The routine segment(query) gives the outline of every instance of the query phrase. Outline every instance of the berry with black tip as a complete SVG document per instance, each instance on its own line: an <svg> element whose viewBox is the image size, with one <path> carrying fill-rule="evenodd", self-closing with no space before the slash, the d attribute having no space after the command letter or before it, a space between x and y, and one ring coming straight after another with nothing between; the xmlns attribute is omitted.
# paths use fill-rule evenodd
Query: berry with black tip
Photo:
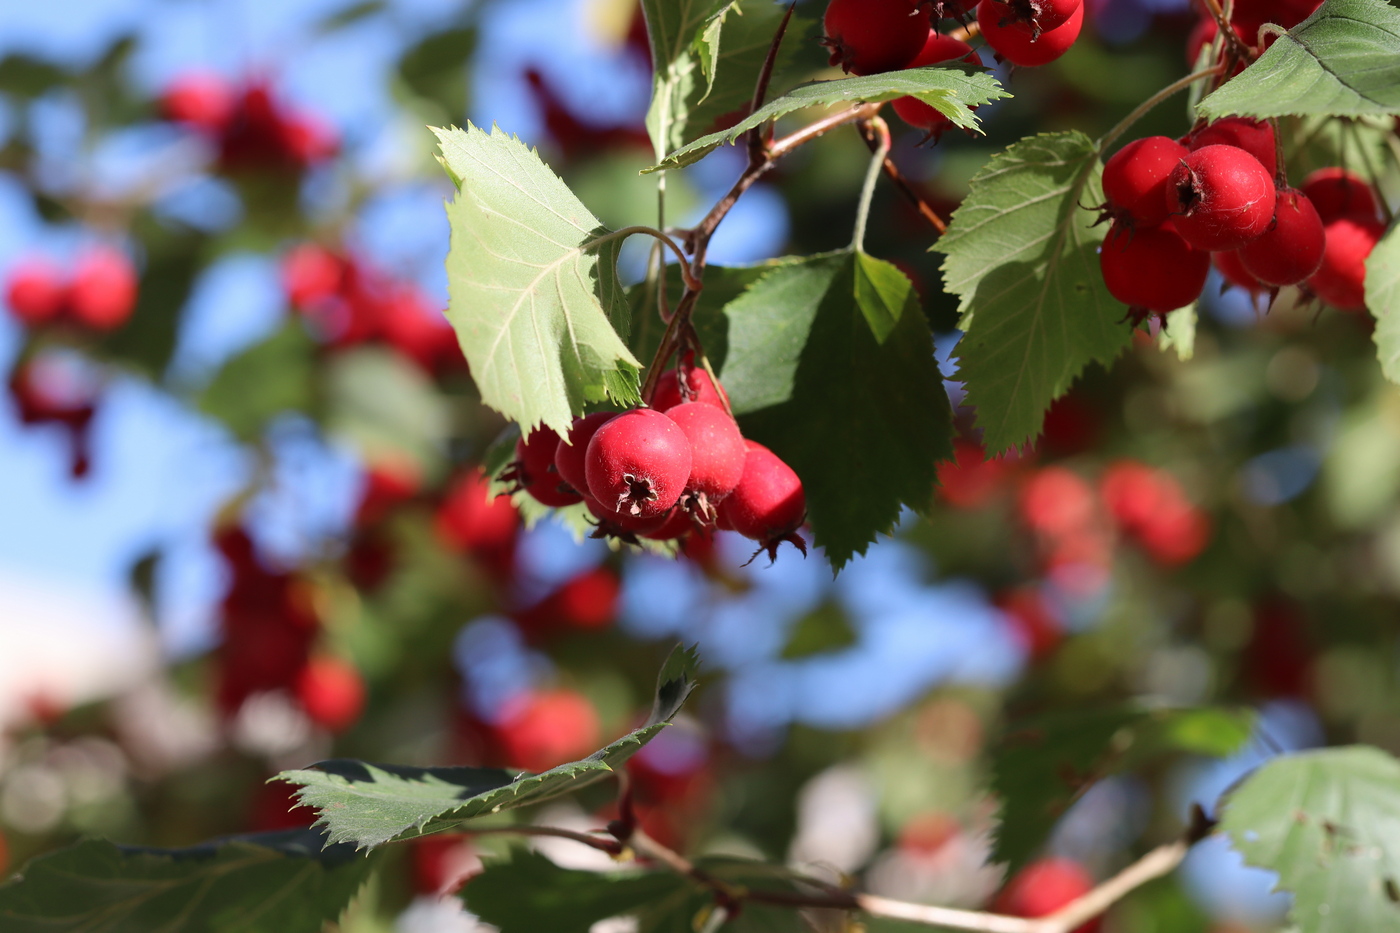
<svg viewBox="0 0 1400 933"><path fill-rule="evenodd" d="M1034 37L1029 31L1013 24L1002 26L1000 5L993 0L982 0L978 7L977 16L982 35L1001 60L1022 67L1036 67L1048 64L1064 55L1079 37L1084 19L1084 7L1082 2L1063 23L1055 28L1046 30Z"/></svg>
<svg viewBox="0 0 1400 933"><path fill-rule="evenodd" d="M1167 219L1169 212L1166 202L1166 185L1178 163L1190 153L1187 147L1168 137L1153 136L1132 141L1115 153L1105 164L1102 179L1107 213L1113 219L1130 225L1135 229L1158 226Z"/></svg>
<svg viewBox="0 0 1400 933"><path fill-rule="evenodd" d="M824 15L824 37L821 43L831 49L830 64L854 75L867 75L901 69L918 54L923 46L928 27L928 18L920 12L913 0L830 0Z"/></svg>
<svg viewBox="0 0 1400 933"><path fill-rule="evenodd" d="M990 0L990 10L1000 14L999 27L1021 29L1033 38L1037 38L1043 33L1057 28L1067 22L1082 6L1082 0Z"/></svg>
<svg viewBox="0 0 1400 933"><path fill-rule="evenodd" d="M1192 152L1178 164L1167 183L1167 203L1175 225L1182 238L1199 250L1220 251L1237 249L1262 235L1272 222L1276 201L1274 178L1255 157L1242 149L1227 145L1211 145Z"/></svg>
<svg viewBox="0 0 1400 933"><path fill-rule="evenodd" d="M760 543L759 553L767 551L771 559L775 559L778 546L785 541L793 544L806 556L806 543L796 532L805 519L806 511L805 494L801 480L789 466L770 450L757 442L745 440L746 452L743 476L733 491L720 506L720 527L729 528Z"/></svg>
<svg viewBox="0 0 1400 933"><path fill-rule="evenodd" d="M691 470L681 501L684 508L707 524L713 521L715 505L724 499L738 484L743 476L746 457L745 442L734 418L718 407L698 402L689 402L668 410L665 414L681 428L690 443L693 455Z"/></svg>
<svg viewBox="0 0 1400 933"><path fill-rule="evenodd" d="M619 415L600 427L589 443L586 456L585 471L589 494L605 508L633 518L650 518L662 515L678 501L690 476L692 461L692 449L684 431L666 415L651 409L635 409Z"/></svg>

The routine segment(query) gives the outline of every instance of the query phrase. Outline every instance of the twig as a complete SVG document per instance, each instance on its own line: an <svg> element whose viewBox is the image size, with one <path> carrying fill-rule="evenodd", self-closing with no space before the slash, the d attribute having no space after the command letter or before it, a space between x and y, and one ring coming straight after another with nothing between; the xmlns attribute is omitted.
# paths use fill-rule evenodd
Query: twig
<svg viewBox="0 0 1400 933"><path fill-rule="evenodd" d="M756 83L749 113L755 113L763 106L772 74L781 45L795 8L795 1L788 8L776 31ZM765 131L761 124L750 131L748 140L749 162L751 166L764 159Z"/></svg>
<svg viewBox="0 0 1400 933"><path fill-rule="evenodd" d="M621 239L634 234L648 234L671 249L678 259L682 275L688 287L698 287L698 280L693 279L687 264L686 257L680 246L670 237L658 229L643 225L634 225L614 231L590 241L586 244L585 249L592 249L614 240Z"/></svg>
<svg viewBox="0 0 1400 933"><path fill-rule="evenodd" d="M615 856L623 853L625 849L624 844L613 838L577 832L561 828L544 826L517 826L478 828L468 828L463 831L472 835L505 834L546 837L554 837L568 839L608 853Z"/></svg>
<svg viewBox="0 0 1400 933"><path fill-rule="evenodd" d="M877 115L864 122L878 137L878 143L866 174L857 208L856 219L851 247L853 251L864 252L864 242L870 210L877 181L891 149L891 139L887 124Z"/></svg>
<svg viewBox="0 0 1400 933"><path fill-rule="evenodd" d="M1249 49L1235 31L1228 17L1219 0L1204 0L1208 10L1217 23L1218 33L1229 48L1230 52L1229 58L1233 61L1249 61L1253 58Z"/></svg>
<svg viewBox="0 0 1400 933"><path fill-rule="evenodd" d="M1199 80L1222 73L1225 66L1219 64L1188 75L1165 87L1137 107L1096 142L1096 148L1100 155L1121 135L1148 112L1163 101Z"/></svg>
<svg viewBox="0 0 1400 933"><path fill-rule="evenodd" d="M895 186L910 202L924 219L940 234L946 232L947 224L943 219L904 176L892 158L887 154L883 160L883 170ZM878 131L875 126L875 121L864 121L857 125L867 145L874 153L882 142L877 136ZM888 128L885 124L882 133L888 138Z"/></svg>

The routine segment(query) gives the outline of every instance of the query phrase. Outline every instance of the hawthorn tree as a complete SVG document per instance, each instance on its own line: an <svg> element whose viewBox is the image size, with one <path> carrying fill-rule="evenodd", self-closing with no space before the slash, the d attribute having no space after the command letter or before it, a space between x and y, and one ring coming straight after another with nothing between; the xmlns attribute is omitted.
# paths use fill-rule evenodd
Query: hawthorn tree
<svg viewBox="0 0 1400 933"><path fill-rule="evenodd" d="M52 195L39 171L24 179L48 211L124 229L129 250L96 245L68 269L34 256L10 269L7 304L27 333L9 388L21 420L66 431L75 483L93 467L87 436L107 379L146 378L189 400L269 459L269 425L290 409L358 452L367 476L350 529L294 568L271 561L239 496L210 533L230 577L216 650L186 669L219 721L217 749L134 776L126 841L70 840L66 823L20 841L26 860L0 889L4 930L376 930L416 890L450 894L504 933L583 930L622 916L643 930L953 929L1031 933L1098 929L1199 929L1204 921L1169 878L1197 844L1221 839L1290 894L1287 922L1300 931L1400 929L1400 773L1394 664L1400 447L1394 426L1400 250L1391 215L1400 156L1400 11L1382 0L1275 3L1204 0L1186 42L1186 75L1154 91L1092 44L1094 4L1069 2L642 0L630 42L654 76L644 126L600 127L569 111L533 72L551 160L503 127L432 128L449 187L446 323L418 288L286 204L307 175L337 158L334 134L281 103L270 84L191 76L165 89L157 115L114 80L121 47L80 75L16 56L0 64L4 92L17 99L73 84L108 127L159 119L183 128L246 207L238 229L173 228L150 201ZM888 538L994 594L1006 647L1026 664L1000 687L934 689L852 731L795 726L762 749L734 738L740 665L716 657L677 590L628 588L663 565L716 592L761 589L762 575L803 559L857 574ZM182 311L201 266L236 238L278 251L291 313L279 331L230 360L193 394L166 375ZM933 878L960 878L937 897L891 896L872 844L847 866L801 858L795 793L854 761L873 779L885 851ZM807 602L774 652L793 665L860 648L859 602L924 584L903 567L889 579ZM1112 781L1142 791L1150 818L1091 867L1053 856L1056 829ZM710 263L712 240L756 187L781 190L794 220L788 255L745 267ZM472 53L471 17L405 52L398 72L419 106L455 119L465 106L453 81ZM610 546L607 562L533 588L521 525L557 523ZM1269 752L1221 795L1169 803L1184 761L1235 756L1252 745ZM272 706L345 757L299 762L247 735ZM1259 708L1282 698L1316 711L1322 747L1280 753ZM495 695L501 638L552 659L556 674ZM677 208L704 161L734 176L711 206ZM77 709L39 727L58 745L104 729L102 714ZM523 844L545 839L612 859L585 869ZM34 156L23 132L6 142L6 168L25 174ZM1246 326L1222 312L1222 286L1254 307ZM1110 82L1109 106L1065 104ZM676 622L617 629L618 612ZM483 858L467 882L448 863L469 854ZM87 378L62 383L77 353Z"/></svg>

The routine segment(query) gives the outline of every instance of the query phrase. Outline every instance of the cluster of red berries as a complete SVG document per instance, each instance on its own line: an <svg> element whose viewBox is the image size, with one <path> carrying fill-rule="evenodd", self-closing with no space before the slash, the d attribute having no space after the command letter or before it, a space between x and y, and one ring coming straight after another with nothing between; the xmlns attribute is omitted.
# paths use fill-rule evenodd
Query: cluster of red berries
<svg viewBox="0 0 1400 933"><path fill-rule="evenodd" d="M23 258L10 270L5 287L6 302L12 315L26 327L33 328L65 324L93 332L111 331L123 325L130 317L136 304L138 279L134 265L124 252L109 245L95 245L82 252L74 261L71 271L45 256L33 255Z"/></svg>
<svg viewBox="0 0 1400 933"><path fill-rule="evenodd" d="M662 374L651 406L619 413L599 412L576 419L565 441L548 429L537 430L517 443L515 460L501 477L546 506L563 507L584 501L597 522L598 534L636 543L638 538L678 540L716 528L735 531L755 541L773 557L781 541L791 542L806 554L805 541L795 532L805 519L806 507L802 482L793 470L767 448L743 437L728 408L728 398L703 369L685 364Z"/></svg>
<svg viewBox="0 0 1400 933"><path fill-rule="evenodd" d="M1267 122L1232 116L1198 128L1180 141L1158 136L1135 140L1118 151L1103 167L1104 215L1113 221L1100 253L1101 270L1109 292L1129 306L1135 323L1189 305L1200 294L1212 261L1227 281L1256 293L1276 293L1280 287L1295 285L1345 311L1364 308L1365 261L1383 232L1374 196L1361 178L1334 168L1310 175L1300 190L1290 186L1278 163L1274 128Z"/></svg>
<svg viewBox="0 0 1400 933"><path fill-rule="evenodd" d="M982 58L966 42L938 32L937 21L946 18L965 19L974 6L981 34L998 59L1023 67L1041 66L1060 58L1078 38L1085 18L1082 0L836 0L830 0L824 15L824 44L831 50L830 63L858 76L958 61L982 67ZM932 106L909 96L895 101L893 107L901 118L935 138L951 123Z"/></svg>
<svg viewBox="0 0 1400 933"><path fill-rule="evenodd" d="M1271 23L1288 30L1298 25L1321 5L1321 0L1235 0L1230 21L1232 29L1243 45L1256 52L1268 48L1277 37L1277 33L1270 32L1260 37L1260 28L1266 23ZM1217 37L1219 31L1215 16L1201 3L1197 3L1199 18L1187 41L1187 65L1194 67L1204 47ZM1242 61L1238 63L1238 69L1242 69L1246 63Z"/></svg>
<svg viewBox="0 0 1400 933"><path fill-rule="evenodd" d="M21 423L28 426L54 425L66 432L69 449L69 473L75 480L86 476L91 470L90 432L102 390L100 382L82 360L70 354L42 353L16 363L10 374L8 390Z"/></svg>
<svg viewBox="0 0 1400 933"><path fill-rule="evenodd" d="M454 330L423 292L414 284L399 280L359 258L307 242L291 249L282 262L283 284L293 308L306 317L321 338L332 348L342 349L371 342L387 343L430 373L443 373L466 366Z"/></svg>
<svg viewBox="0 0 1400 933"><path fill-rule="evenodd" d="M221 605L221 643L217 654L219 674L217 700L220 709L231 718L253 694L282 690L296 700L311 721L332 732L340 732L358 720L366 699L365 685L359 671L346 660L313 652L321 630L311 583L297 574L267 569L258 558L252 541L242 528L230 527L217 532L215 543L230 571L231 583Z"/></svg>
<svg viewBox="0 0 1400 933"><path fill-rule="evenodd" d="M198 72L181 76L171 83L161 96L161 109L167 119L186 125L210 140L217 147L219 168L229 172L262 171L296 173L325 161L336 153L338 144L334 132L313 116L290 109L276 99L267 83L257 79L240 86L214 74Z"/></svg>

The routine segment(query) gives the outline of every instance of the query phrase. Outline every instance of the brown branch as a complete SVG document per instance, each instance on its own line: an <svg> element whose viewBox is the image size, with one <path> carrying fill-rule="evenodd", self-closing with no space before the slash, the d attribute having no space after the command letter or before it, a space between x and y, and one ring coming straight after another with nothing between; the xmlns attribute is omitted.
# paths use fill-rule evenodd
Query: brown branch
<svg viewBox="0 0 1400 933"><path fill-rule="evenodd" d="M1252 52L1235 31L1219 0L1204 0L1208 10L1217 23L1218 33L1229 49L1228 57L1232 62L1237 61L1249 62L1253 60Z"/></svg>
<svg viewBox="0 0 1400 933"><path fill-rule="evenodd" d="M883 170L886 175L926 221L930 223L939 234L946 232L947 224L905 177L888 153L883 160ZM860 121L857 125L865 142L872 152L878 152L882 144L889 149L889 132L887 124L874 118Z"/></svg>
<svg viewBox="0 0 1400 933"><path fill-rule="evenodd" d="M544 826L508 826L504 827L470 828L462 830L470 835L507 834L542 837L551 837L567 839L589 846L615 856L620 855L625 851L625 846L616 839L590 834L577 832L561 828Z"/></svg>
<svg viewBox="0 0 1400 933"><path fill-rule="evenodd" d="M781 45L795 8L795 2L790 5L777 29L758 77L750 107L749 114L755 113L763 106L772 74ZM766 140L763 126L757 126L750 131L748 140L749 162L751 166L763 160Z"/></svg>

